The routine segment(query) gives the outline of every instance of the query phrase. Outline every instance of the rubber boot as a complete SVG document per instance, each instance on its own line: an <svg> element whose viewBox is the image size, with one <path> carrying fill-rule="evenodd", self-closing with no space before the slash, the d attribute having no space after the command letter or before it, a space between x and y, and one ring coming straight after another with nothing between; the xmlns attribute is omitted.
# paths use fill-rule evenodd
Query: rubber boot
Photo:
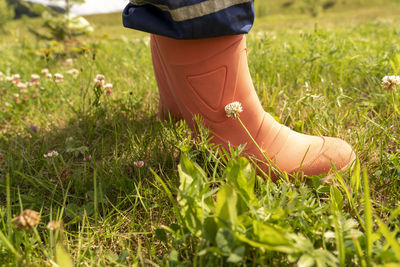
<svg viewBox="0 0 400 267"><path fill-rule="evenodd" d="M159 96L158 113L158 118L161 120L169 120L170 118L174 120L179 120L183 118L181 114L169 87L164 71L161 66L161 63L158 51L155 47L154 38L151 38L150 45L154 72L156 79L158 87Z"/></svg>
<svg viewBox="0 0 400 267"><path fill-rule="evenodd" d="M159 77L163 77L163 82L158 81L162 86L160 93L164 92L164 104L171 104L168 108L182 116L192 129L194 128L194 115L200 115L213 137L213 142L221 145L226 149L230 145L237 146L245 144L245 153L254 156L265 164L259 164L264 171L269 168L264 159L265 154L274 167L290 174L301 172L308 176L326 174L330 171L333 164L339 172L349 167L355 159L355 155L350 145L341 139L328 137L306 135L298 133L275 121L272 116L264 111L257 96L252 82L247 63L246 41L244 35L237 35L195 40L178 40L156 35L151 35L153 58L157 59L154 68ZM243 110L240 114L240 119L261 149L262 154L237 119L227 117L225 110L226 105L236 101L241 103Z"/></svg>

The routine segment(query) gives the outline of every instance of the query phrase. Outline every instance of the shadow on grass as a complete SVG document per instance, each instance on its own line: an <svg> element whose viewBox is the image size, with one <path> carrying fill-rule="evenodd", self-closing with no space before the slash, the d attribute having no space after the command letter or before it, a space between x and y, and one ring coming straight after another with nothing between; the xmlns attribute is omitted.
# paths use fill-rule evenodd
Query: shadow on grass
<svg viewBox="0 0 400 267"><path fill-rule="evenodd" d="M66 126L48 131L29 129L22 135L4 134L0 139L0 152L3 156L0 171L2 192L6 192L6 174L10 174L12 214L18 214L20 207L42 211L42 217L48 216L56 211L60 212L62 207L66 207L64 222L71 225L82 220L84 214L90 217L106 216L109 210L133 210L141 215L138 220L147 220L149 215L143 214L151 208L162 211L167 205L167 198L164 192L155 181L150 169L158 173L169 183L177 183L175 172L179 153L176 145L183 136L184 128L171 123L160 122L153 111L141 112L142 108L135 106L113 105L106 107L99 107L89 114L81 114L69 120ZM43 156L53 150L58 152L59 156L47 157ZM6 204L6 195L1 193L1 202Z"/></svg>

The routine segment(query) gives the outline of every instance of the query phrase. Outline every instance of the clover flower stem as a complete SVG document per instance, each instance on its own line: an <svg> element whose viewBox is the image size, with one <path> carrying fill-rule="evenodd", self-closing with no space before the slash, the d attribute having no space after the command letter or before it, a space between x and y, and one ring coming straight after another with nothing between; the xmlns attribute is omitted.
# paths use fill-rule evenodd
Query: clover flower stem
<svg viewBox="0 0 400 267"><path fill-rule="evenodd" d="M37 240L37 242L39 245L39 246L43 252L46 257L47 257L48 259L49 255L46 248L44 246L41 238L38 232L37 227L34 227L33 230L35 236Z"/></svg>
<svg viewBox="0 0 400 267"><path fill-rule="evenodd" d="M269 176L271 176L271 170L272 168L275 172L276 171L276 167L272 164L269 158L267 157L258 144L254 139L251 134L248 130L246 126L244 125L239 116L236 118L252 141L255 145L259 151L263 156L263 157L268 164L270 168L269 169Z"/></svg>
<svg viewBox="0 0 400 267"><path fill-rule="evenodd" d="M9 237L11 234L12 229L11 228L11 204L10 183L10 175L8 172L6 175L6 195L7 219L7 233Z"/></svg>
<svg viewBox="0 0 400 267"><path fill-rule="evenodd" d="M391 90L392 99L393 107L395 112L399 115L400 115L400 112L396 104L396 102L394 90L392 92Z"/></svg>
<svg viewBox="0 0 400 267"><path fill-rule="evenodd" d="M60 184L61 189L62 191L63 197L65 197L65 193L63 185L62 180L58 171L55 163L54 158L51 159L51 160L57 177Z"/></svg>

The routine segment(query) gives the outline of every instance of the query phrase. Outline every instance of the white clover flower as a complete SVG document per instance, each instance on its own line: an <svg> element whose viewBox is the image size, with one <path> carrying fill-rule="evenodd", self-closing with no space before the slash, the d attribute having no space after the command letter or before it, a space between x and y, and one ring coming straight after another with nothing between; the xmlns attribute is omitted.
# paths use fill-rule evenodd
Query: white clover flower
<svg viewBox="0 0 400 267"><path fill-rule="evenodd" d="M36 74L32 74L31 77L31 81L33 82L34 81L38 81L40 78L40 76Z"/></svg>
<svg viewBox="0 0 400 267"><path fill-rule="evenodd" d="M49 69L41 69L43 70L39 73L41 73L45 75L49 73L50 73Z"/></svg>
<svg viewBox="0 0 400 267"><path fill-rule="evenodd" d="M97 85L102 88L104 87L105 81L103 80L95 80L97 79L94 80Z"/></svg>
<svg viewBox="0 0 400 267"><path fill-rule="evenodd" d="M36 85L40 85L40 80L39 82L40 76L36 74L32 74L31 76L31 80L28 84L28 86Z"/></svg>
<svg viewBox="0 0 400 267"><path fill-rule="evenodd" d="M74 68L75 69L68 70L66 73L70 75L76 75L80 72L78 70Z"/></svg>
<svg viewBox="0 0 400 267"><path fill-rule="evenodd" d="M112 91L113 85L110 83L108 83L104 85L104 89L105 89L107 95L110 96L112 95Z"/></svg>
<svg viewBox="0 0 400 267"><path fill-rule="evenodd" d="M382 80L382 87L386 89L393 90L395 90L397 85L399 85L400 83L400 76L396 76L392 75L393 76L384 76Z"/></svg>
<svg viewBox="0 0 400 267"><path fill-rule="evenodd" d="M105 76L101 74L97 74L95 80L100 80L101 81L105 80Z"/></svg>
<svg viewBox="0 0 400 267"><path fill-rule="evenodd" d="M20 95L17 93L13 94L13 95L15 98L19 98Z"/></svg>
<svg viewBox="0 0 400 267"><path fill-rule="evenodd" d="M12 104L8 103L10 102L6 102L3 104L7 107L12 107Z"/></svg>
<svg viewBox="0 0 400 267"><path fill-rule="evenodd" d="M55 75L54 73L55 82L58 83L63 82L64 76L62 74L58 73L56 73Z"/></svg>
<svg viewBox="0 0 400 267"><path fill-rule="evenodd" d="M51 79L52 78L52 74L50 73L46 73L45 75L47 79Z"/></svg>
<svg viewBox="0 0 400 267"><path fill-rule="evenodd" d="M36 211L28 209L25 210L18 216L12 219L11 222L12 222L20 229L28 230L33 228L40 222L41 218L40 213Z"/></svg>
<svg viewBox="0 0 400 267"><path fill-rule="evenodd" d="M51 151L50 151L46 154L44 154L44 157L47 158L57 157L59 154L57 151L53 150Z"/></svg>
<svg viewBox="0 0 400 267"><path fill-rule="evenodd" d="M50 221L47 225L47 229L49 229L51 231L55 231L59 229L61 225L59 221L52 220L54 221Z"/></svg>
<svg viewBox="0 0 400 267"><path fill-rule="evenodd" d="M137 167L140 168L144 166L144 161L136 161L132 163Z"/></svg>
<svg viewBox="0 0 400 267"><path fill-rule="evenodd" d="M109 90L113 88L113 85L110 83L108 83L104 85L104 89Z"/></svg>
<svg viewBox="0 0 400 267"><path fill-rule="evenodd" d="M226 116L229 117L238 118L239 116L239 112L240 114L243 110L242 106L240 102L238 102L236 101L226 105L225 108Z"/></svg>
<svg viewBox="0 0 400 267"><path fill-rule="evenodd" d="M19 74L15 74L13 75L12 76L12 82L13 84L17 84L21 82L20 77L20 75Z"/></svg>
<svg viewBox="0 0 400 267"><path fill-rule="evenodd" d="M27 86L27 84L19 82L16 86L19 87L17 88L21 90L26 88Z"/></svg>
<svg viewBox="0 0 400 267"><path fill-rule="evenodd" d="M101 74L97 74L94 80L94 81L99 87L103 88L105 84L105 76Z"/></svg>
<svg viewBox="0 0 400 267"><path fill-rule="evenodd" d="M7 76L5 80L8 82L12 82L13 81L13 77L11 76Z"/></svg>
<svg viewBox="0 0 400 267"><path fill-rule="evenodd" d="M68 58L68 60L67 58L65 62L66 64L67 65L72 66L74 61L72 58Z"/></svg>

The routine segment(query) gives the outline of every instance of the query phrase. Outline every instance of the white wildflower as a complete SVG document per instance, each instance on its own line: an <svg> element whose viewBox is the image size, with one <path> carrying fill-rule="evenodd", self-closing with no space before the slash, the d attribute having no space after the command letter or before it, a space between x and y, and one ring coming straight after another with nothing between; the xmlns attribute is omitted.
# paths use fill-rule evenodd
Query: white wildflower
<svg viewBox="0 0 400 267"><path fill-rule="evenodd" d="M16 86L19 87L17 88L21 90L27 88L27 84L19 82Z"/></svg>
<svg viewBox="0 0 400 267"><path fill-rule="evenodd" d="M132 163L137 167L140 168L144 166L144 161L136 161Z"/></svg>
<svg viewBox="0 0 400 267"><path fill-rule="evenodd" d="M105 80L105 76L101 74L97 74L95 80Z"/></svg>
<svg viewBox="0 0 400 267"><path fill-rule="evenodd" d="M104 87L105 81L105 76L100 74L97 74L95 79L94 80L97 85L102 88Z"/></svg>
<svg viewBox="0 0 400 267"><path fill-rule="evenodd" d="M48 229L51 231L55 231L59 229L60 229L61 224L59 223L61 222L57 221L53 220L54 221L50 221L47 226L47 230Z"/></svg>
<svg viewBox="0 0 400 267"><path fill-rule="evenodd" d="M45 75L47 79L51 79L52 78L52 74L50 73L46 73Z"/></svg>
<svg viewBox="0 0 400 267"><path fill-rule="evenodd" d="M55 82L58 83L63 82L64 76L62 74L58 73L56 73L55 75L54 73Z"/></svg>
<svg viewBox="0 0 400 267"><path fill-rule="evenodd" d="M42 68L41 73L45 75L45 76L50 73L48 69L46 68L44 69L43 70Z"/></svg>
<svg viewBox="0 0 400 267"><path fill-rule="evenodd" d="M12 75L12 82L13 84L17 84L21 82L20 75L19 74L16 74Z"/></svg>
<svg viewBox="0 0 400 267"><path fill-rule="evenodd" d="M26 209L18 216L12 219L11 222L12 222L20 229L28 230L33 228L40 222L41 218L40 213L36 211L28 209Z"/></svg>
<svg viewBox="0 0 400 267"><path fill-rule="evenodd" d="M104 89L109 90L113 88L113 85L110 83L108 83L104 85Z"/></svg>
<svg viewBox="0 0 400 267"><path fill-rule="evenodd" d="M396 76L392 75L393 76L387 76L383 77L382 82L382 87L391 90L395 90L397 85L399 85L400 83L400 76Z"/></svg>
<svg viewBox="0 0 400 267"><path fill-rule="evenodd" d="M31 77L31 81L33 82L34 81L38 81L40 78L40 76L36 74L32 74Z"/></svg>
<svg viewBox="0 0 400 267"><path fill-rule="evenodd" d="M35 85L40 85L40 80L39 82L40 76L36 74L32 74L31 76L31 80L28 85L28 86Z"/></svg>
<svg viewBox="0 0 400 267"><path fill-rule="evenodd" d="M243 110L242 106L240 102L239 102L236 101L226 105L225 108L226 115L227 117L231 117L235 118L239 117L239 112L240 114Z"/></svg>
<svg viewBox="0 0 400 267"><path fill-rule="evenodd" d="M50 151L46 154L44 154L44 157L47 158L57 157L59 154L57 151L53 150L51 151Z"/></svg>
<svg viewBox="0 0 400 267"><path fill-rule="evenodd" d="M67 64L65 65L72 66L73 65L73 61L75 61L71 58L67 58L69 59L66 59L65 63Z"/></svg>
<svg viewBox="0 0 400 267"><path fill-rule="evenodd" d="M78 70L74 68L75 69L68 70L66 73L70 75L76 75L80 72Z"/></svg>
<svg viewBox="0 0 400 267"><path fill-rule="evenodd" d="M104 89L105 89L107 95L110 96L112 95L112 91L113 85L110 83L108 83L104 85Z"/></svg>

